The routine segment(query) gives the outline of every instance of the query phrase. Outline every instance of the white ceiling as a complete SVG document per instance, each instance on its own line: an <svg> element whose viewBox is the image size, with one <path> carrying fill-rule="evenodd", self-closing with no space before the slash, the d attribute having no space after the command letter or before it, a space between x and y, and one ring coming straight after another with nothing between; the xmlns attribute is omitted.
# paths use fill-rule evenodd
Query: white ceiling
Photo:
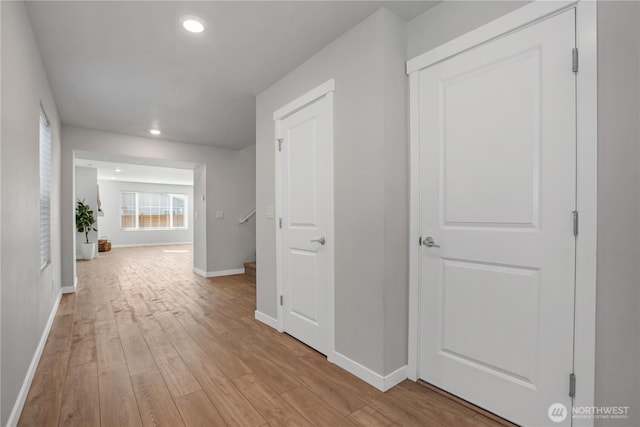
<svg viewBox="0 0 640 427"><path fill-rule="evenodd" d="M193 171L189 169L180 169L145 165L122 163L118 163L103 161L84 159L75 159L75 165L79 167L88 167L97 169L98 173L98 180L102 180L161 184L184 185L193 186ZM117 168L121 172L116 172Z"/></svg>
<svg viewBox="0 0 640 427"><path fill-rule="evenodd" d="M304 1L300 2L250 1L227 2L127 1L29 1L27 6L63 124L149 137L148 129L157 125L162 131L162 138L239 149L255 142L255 96L333 40L381 7L385 7L407 21L439 2L411 1ZM180 27L180 18L186 15L200 16L208 24L204 33L189 34Z"/></svg>

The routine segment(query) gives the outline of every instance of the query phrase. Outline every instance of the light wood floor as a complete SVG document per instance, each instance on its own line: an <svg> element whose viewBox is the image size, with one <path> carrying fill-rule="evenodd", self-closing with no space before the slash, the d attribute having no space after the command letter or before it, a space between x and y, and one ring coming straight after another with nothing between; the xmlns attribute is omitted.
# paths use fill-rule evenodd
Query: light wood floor
<svg viewBox="0 0 640 427"><path fill-rule="evenodd" d="M78 262L78 292L63 297L19 422L21 426L199 426L276 426L285 425L314 426L495 426L496 422L439 394L407 380L386 393L382 393L327 361L324 357L292 338L254 320L255 286L245 275L206 279L194 275L191 270L191 246L116 249L88 262Z"/></svg>

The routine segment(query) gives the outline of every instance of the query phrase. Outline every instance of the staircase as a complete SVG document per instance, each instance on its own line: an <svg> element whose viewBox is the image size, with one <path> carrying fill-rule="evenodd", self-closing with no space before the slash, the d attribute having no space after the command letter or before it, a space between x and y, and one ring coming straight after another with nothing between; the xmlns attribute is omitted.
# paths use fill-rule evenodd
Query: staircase
<svg viewBox="0 0 640 427"><path fill-rule="evenodd" d="M251 277L254 284L256 281L256 262L247 262L245 263L244 264L245 270L245 274Z"/></svg>

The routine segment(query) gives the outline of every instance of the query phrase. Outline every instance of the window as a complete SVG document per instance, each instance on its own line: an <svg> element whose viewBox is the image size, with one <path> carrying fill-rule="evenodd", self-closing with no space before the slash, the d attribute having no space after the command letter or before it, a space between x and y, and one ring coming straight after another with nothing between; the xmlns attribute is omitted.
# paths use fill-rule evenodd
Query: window
<svg viewBox="0 0 640 427"><path fill-rule="evenodd" d="M39 165L40 187L39 195L40 207L40 222L39 226L40 234L40 264L42 270L50 263L51 257L51 153L51 131L50 124L43 110L41 108L39 123Z"/></svg>
<svg viewBox="0 0 640 427"><path fill-rule="evenodd" d="M121 228L124 230L156 230L187 229L187 214L188 210L187 201L187 196L184 194L174 194L142 192L121 192Z"/></svg>

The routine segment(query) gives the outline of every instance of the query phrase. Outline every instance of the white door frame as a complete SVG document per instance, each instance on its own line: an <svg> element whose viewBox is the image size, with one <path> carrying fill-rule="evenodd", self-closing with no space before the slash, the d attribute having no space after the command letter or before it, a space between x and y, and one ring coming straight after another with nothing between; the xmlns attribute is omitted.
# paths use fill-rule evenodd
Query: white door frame
<svg viewBox="0 0 640 427"><path fill-rule="evenodd" d="M332 260L329 274L327 311L328 319L328 337L327 356L331 357L335 350L334 268L334 250L335 246L334 231L334 199L333 136L333 94L335 90L335 80L331 79L273 112L273 119L275 123L275 174L276 178L275 191L276 218L279 218L282 211L281 178L281 160L278 154L278 138L281 138L281 121L290 115L325 96L331 109L328 120L329 133L329 154L332 161L329 167L329 185L331 189L330 207L331 213L328 229L324 234L331 244L326 246L327 255ZM282 245L282 234L278 219L275 220L276 247L277 325L278 332L284 332L283 315L283 307L280 303L280 297L283 291L283 271L281 255Z"/></svg>
<svg viewBox="0 0 640 427"><path fill-rule="evenodd" d="M421 232L420 228L419 101L419 74L420 70L484 43L496 39L572 8L576 8L576 41L579 52L579 69L577 73L577 181L576 205L579 215L579 235L576 241L576 275L574 343L574 372L576 376L576 391L573 407L594 407L595 379L595 332L597 213L597 8L596 1L576 1L550 2L538 0L408 61L407 73L410 77L410 254L408 367L408 377L414 381L418 379L420 297L420 248L417 242ZM577 419L572 421L574 426L593 426L594 419Z"/></svg>

